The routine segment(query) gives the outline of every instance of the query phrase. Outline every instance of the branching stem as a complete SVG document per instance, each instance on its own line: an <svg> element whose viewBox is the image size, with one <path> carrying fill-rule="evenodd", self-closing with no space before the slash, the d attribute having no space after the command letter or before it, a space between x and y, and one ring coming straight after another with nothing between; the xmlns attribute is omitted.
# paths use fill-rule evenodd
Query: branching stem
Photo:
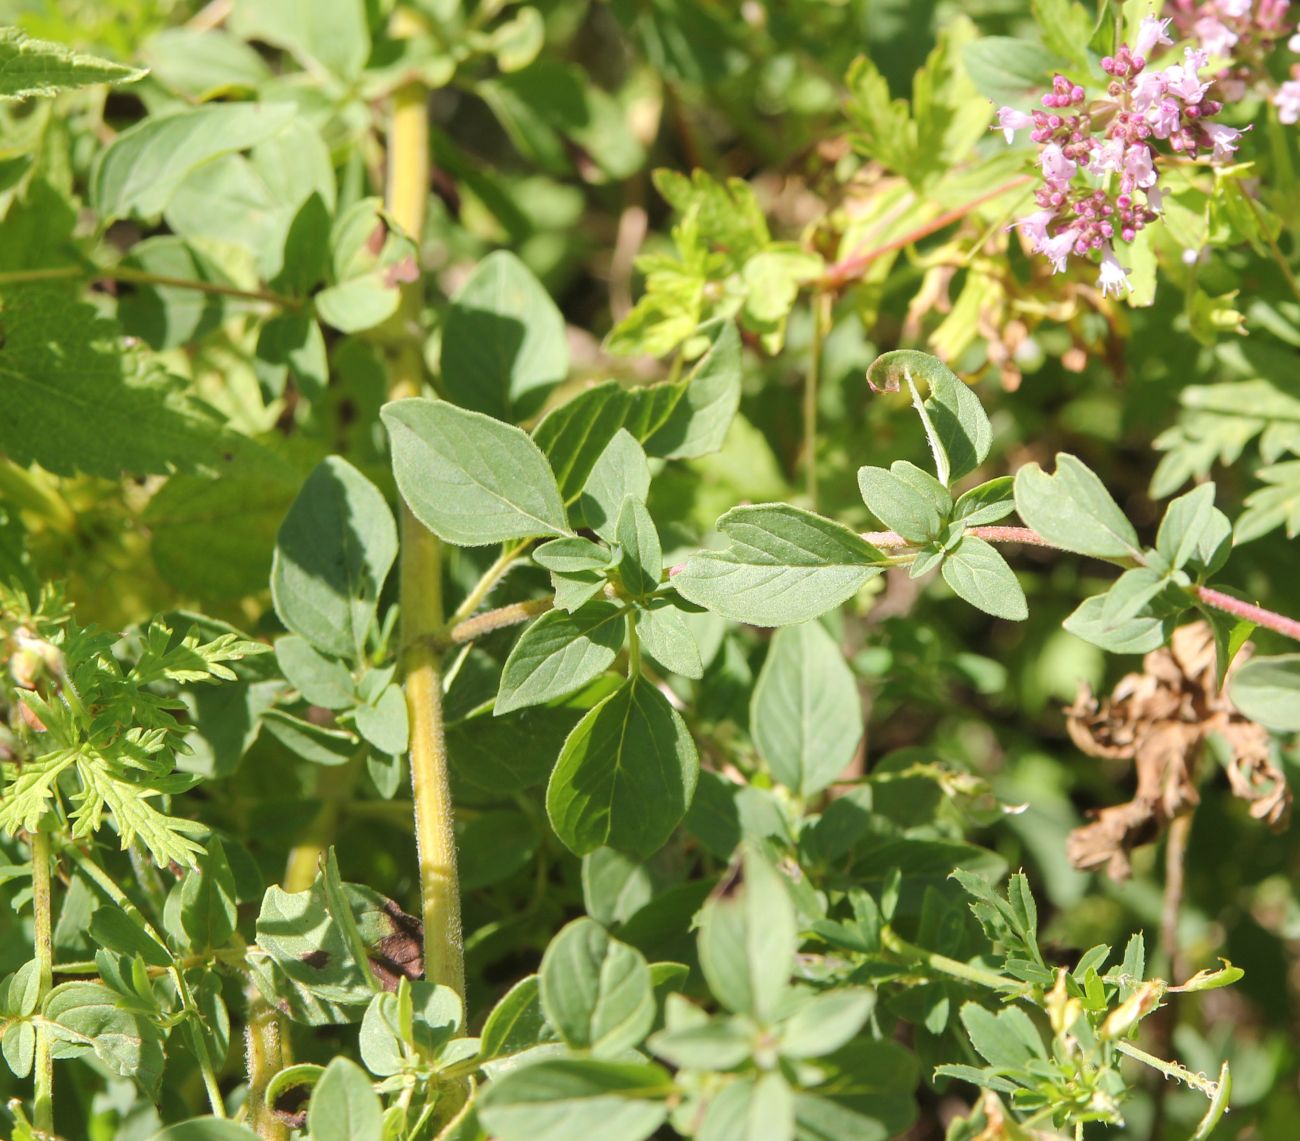
<svg viewBox="0 0 1300 1141"><path fill-rule="evenodd" d="M1300 642L1300 621L1241 600L1213 588L1196 585L1189 588L1194 597L1204 605L1246 620ZM1007 526L979 526L968 528L966 533L994 543L1002 542L1032 545L1057 550L1065 550L1028 528ZM883 551L916 546L912 542L893 531L863 533L862 539Z"/></svg>

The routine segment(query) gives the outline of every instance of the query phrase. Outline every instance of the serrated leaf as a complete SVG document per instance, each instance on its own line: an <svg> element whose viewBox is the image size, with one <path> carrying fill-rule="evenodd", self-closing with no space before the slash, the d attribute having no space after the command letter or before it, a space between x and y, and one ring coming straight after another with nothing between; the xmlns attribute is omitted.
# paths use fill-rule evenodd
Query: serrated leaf
<svg viewBox="0 0 1300 1141"><path fill-rule="evenodd" d="M380 413L392 441L393 467L399 489L415 517L447 542L463 546L479 546L522 538L570 534L555 477L538 447L521 429L441 401L410 398L387 404Z"/></svg>
<svg viewBox="0 0 1300 1141"><path fill-rule="evenodd" d="M573 692L599 675L612 665L625 638L624 608L612 602L595 599L572 613L552 609L538 618L516 642L504 666L494 709L497 716L531 705L541 704Z"/></svg>
<svg viewBox="0 0 1300 1141"><path fill-rule="evenodd" d="M0 295L0 445L10 460L23 466L34 461L57 475L83 473L116 479L126 472L145 474L215 464L228 437L211 411L186 395L184 383L166 373L154 358L124 349L120 328L64 290L42 284L9 288Z"/></svg>
<svg viewBox="0 0 1300 1141"><path fill-rule="evenodd" d="M1077 458L1067 453L1058 453L1056 473L1049 476L1035 463L1021 468L1016 475L1014 487L1016 507L1022 519L1048 542L1069 551L1101 558L1137 558L1141 553L1136 531L1110 495L1101 480Z"/></svg>
<svg viewBox="0 0 1300 1141"><path fill-rule="evenodd" d="M346 460L331 455L313 471L294 502L278 533L270 581L276 612L285 626L320 650L340 659L362 660L374 620L378 598L397 553L397 529L391 512L379 490Z"/></svg>
<svg viewBox="0 0 1300 1141"><path fill-rule="evenodd" d="M856 684L837 642L815 621L780 629L773 638L753 692L750 711L751 734L769 770L778 781L800 796L811 796L830 785L848 766L864 734L864 719Z"/></svg>
<svg viewBox="0 0 1300 1141"><path fill-rule="evenodd" d="M992 545L976 536L967 534L947 553L942 564L942 577L958 596L975 607L996 617L1017 621L1024 620L1029 615L1026 598L1014 572L1003 557Z"/></svg>
<svg viewBox="0 0 1300 1141"><path fill-rule="evenodd" d="M633 679L592 709L582 719L567 738L549 782L546 800L548 814L560 840L579 856L606 845L644 858L658 850L684 815L693 796L699 773L698 753L683 720L655 687L640 679Z"/></svg>
<svg viewBox="0 0 1300 1141"><path fill-rule="evenodd" d="M73 50L65 45L31 38L17 27L0 27L0 100L13 100L40 95L54 95L60 91L98 84L132 83L140 79L148 72Z"/></svg>
<svg viewBox="0 0 1300 1141"><path fill-rule="evenodd" d="M734 620L762 626L782 626L806 621L840 605L883 570L884 555L843 525L786 504L767 504L735 508L718 519L717 528L731 542L727 550L697 552L671 581L683 598Z"/></svg>
<svg viewBox="0 0 1300 1141"><path fill-rule="evenodd" d="M564 379L570 367L564 319L557 306L529 269L513 254L502 249L485 257L457 292L448 308L441 343L442 382L449 398L458 405L505 420L534 413L549 389Z"/></svg>

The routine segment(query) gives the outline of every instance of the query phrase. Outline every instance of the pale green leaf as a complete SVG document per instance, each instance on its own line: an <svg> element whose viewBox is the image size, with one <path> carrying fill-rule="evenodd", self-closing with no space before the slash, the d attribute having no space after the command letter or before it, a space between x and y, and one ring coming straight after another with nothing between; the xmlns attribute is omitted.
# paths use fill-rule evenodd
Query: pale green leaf
<svg viewBox="0 0 1300 1141"><path fill-rule="evenodd" d="M73 50L65 45L31 38L17 27L0 27L0 101L19 99L39 95L52 95L61 91L96 84L130 83L142 78L147 72Z"/></svg>
<svg viewBox="0 0 1300 1141"><path fill-rule="evenodd" d="M1014 488L1016 507L1022 519L1047 541L1068 551L1103 558L1133 558L1139 555L1140 547L1136 531L1110 495L1101 480L1077 458L1067 453L1058 453L1056 473L1049 476L1035 463L1027 465L1016 474Z"/></svg>
<svg viewBox="0 0 1300 1141"><path fill-rule="evenodd" d="M1014 572L1000 553L990 544L979 537L967 534L947 554L942 564L942 577L959 597L981 610L996 617L1019 621L1028 617L1028 609L1024 592Z"/></svg>
<svg viewBox="0 0 1300 1141"><path fill-rule="evenodd" d="M624 609L611 601L593 600L571 614L557 609L543 614L518 639L505 663L493 713L500 715L531 705L541 704L573 692L602 673L612 665L625 637Z"/></svg>

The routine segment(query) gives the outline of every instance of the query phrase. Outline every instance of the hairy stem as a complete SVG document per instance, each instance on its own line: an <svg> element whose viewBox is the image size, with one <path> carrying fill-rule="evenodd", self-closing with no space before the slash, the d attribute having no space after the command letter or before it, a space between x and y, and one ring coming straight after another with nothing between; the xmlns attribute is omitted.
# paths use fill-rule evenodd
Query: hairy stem
<svg viewBox="0 0 1300 1141"><path fill-rule="evenodd" d="M249 999L247 1024L245 1034L248 1083L247 1106L247 1123L263 1141L288 1141L288 1128L272 1112L266 1101L266 1090L272 1078L285 1064L281 1035L281 1020L279 1014L262 996L253 983L248 988Z"/></svg>
<svg viewBox="0 0 1300 1141"><path fill-rule="evenodd" d="M1190 1087L1213 1097L1217 1094L1220 1083L1203 1074L1194 1073L1178 1063L1163 1060L1145 1051L1128 1041L1118 1041L1114 1045L1119 1052L1158 1071L1167 1077L1181 1081Z"/></svg>
<svg viewBox="0 0 1300 1141"><path fill-rule="evenodd" d="M74 266L41 268L0 273L0 286L50 281L85 279L90 280L107 280L188 290L238 299L265 303L288 309L302 308L303 300L262 289L250 290L215 282L156 274L120 265L111 267L95 266Z"/></svg>
<svg viewBox="0 0 1300 1141"><path fill-rule="evenodd" d="M451 617L450 623L454 625L472 616L477 607L505 575L529 544L525 542L506 549L502 554L484 573Z"/></svg>
<svg viewBox="0 0 1300 1141"><path fill-rule="evenodd" d="M1300 621L1241 600L1212 588L1198 585L1189 588L1194 597L1204 605L1246 620L1300 642ZM1008 526L978 526L968 528L966 533L994 543L1003 542L1038 546L1055 550L1065 550L1028 528ZM882 550L914 547L914 543L895 532L863 532L862 537L865 541Z"/></svg>
<svg viewBox="0 0 1300 1141"><path fill-rule="evenodd" d="M410 721L410 760L424 930L424 962L426 979L452 988L463 997L465 989L463 942L454 825L442 704L442 669L440 645L445 633L440 542L402 504L400 594L402 623L400 660ZM388 142L388 208L397 222L418 242L423 231L429 188L428 91L417 81L399 89L394 95ZM394 364L390 393L395 399L421 393L423 374L418 327L419 293L408 286L402 312L411 330ZM398 34L412 30L394 27Z"/></svg>
<svg viewBox="0 0 1300 1141"><path fill-rule="evenodd" d="M464 645L496 630L519 624L548 611L553 607L553 599L544 598L510 604L484 613L457 623L447 631L447 638L453 645Z"/></svg>
<svg viewBox="0 0 1300 1141"><path fill-rule="evenodd" d="M35 953L38 975L38 1011L42 1009L44 1002L52 987L53 976L51 846L49 834L39 830L31 836L32 879ZM42 1020L35 1028L33 1123L37 1131L53 1134L53 1075L52 1041L49 1028Z"/></svg>

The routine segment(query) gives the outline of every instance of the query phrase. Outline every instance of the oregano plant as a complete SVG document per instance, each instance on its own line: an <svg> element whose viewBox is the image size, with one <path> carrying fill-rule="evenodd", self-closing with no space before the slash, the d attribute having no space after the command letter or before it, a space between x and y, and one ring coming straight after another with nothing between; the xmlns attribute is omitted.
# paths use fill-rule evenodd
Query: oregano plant
<svg viewBox="0 0 1300 1141"><path fill-rule="evenodd" d="M0 1131L16 1140L227 1141L807 1141L1284 1138L1295 1116L1295 840L1287 831L1300 730L1298 392L1296 23L1283 3L1044 0L946 3L418 0L36 3L0 19L0 535Z"/></svg>

